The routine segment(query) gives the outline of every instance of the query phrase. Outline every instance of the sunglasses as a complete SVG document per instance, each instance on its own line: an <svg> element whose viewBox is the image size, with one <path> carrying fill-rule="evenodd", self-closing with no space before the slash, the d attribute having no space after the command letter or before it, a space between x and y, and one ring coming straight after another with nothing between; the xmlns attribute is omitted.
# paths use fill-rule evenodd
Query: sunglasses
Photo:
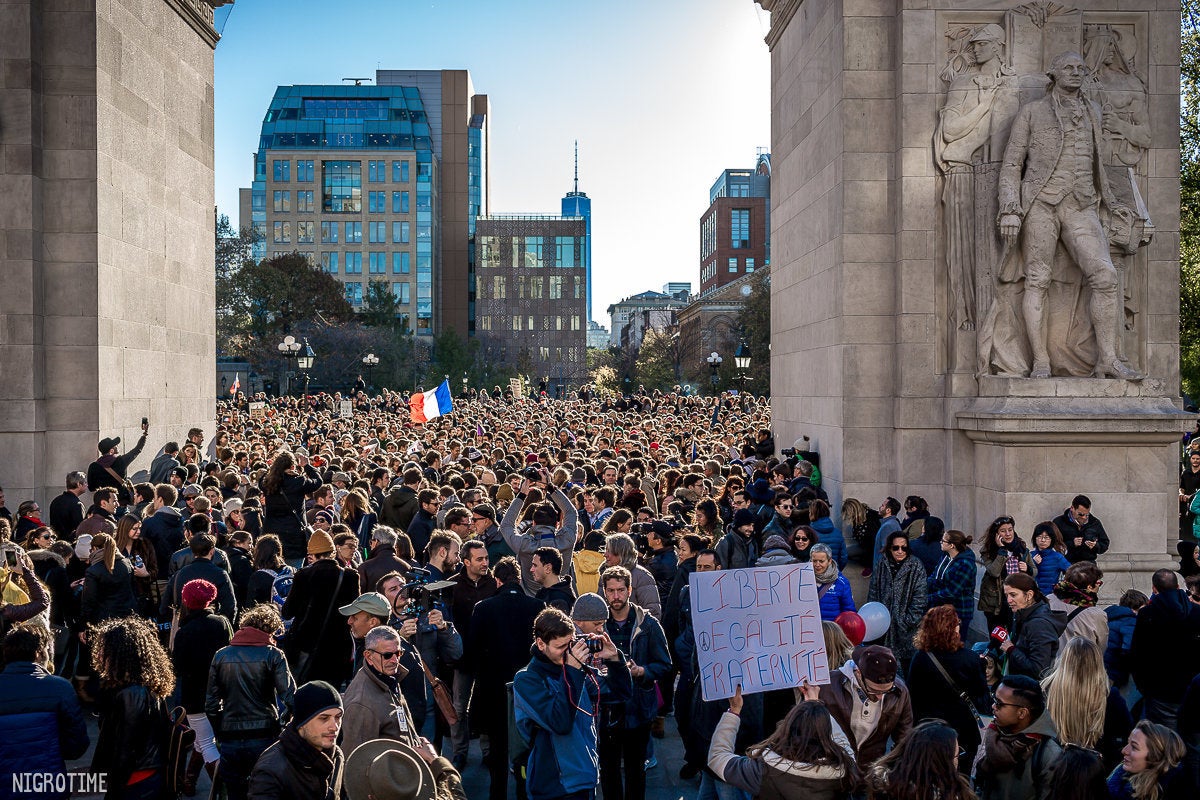
<svg viewBox="0 0 1200 800"><path fill-rule="evenodd" d="M891 551L896 552L905 552L909 550L909 546L899 545L890 547Z"/></svg>
<svg viewBox="0 0 1200 800"><path fill-rule="evenodd" d="M1007 703L1000 700L997 696L993 695L993 705L998 708L1002 708L1006 706L1011 707L1028 709L1029 706L1021 704Z"/></svg>
<svg viewBox="0 0 1200 800"><path fill-rule="evenodd" d="M798 536L794 537L794 542L806 542L810 541L809 537L803 536Z"/></svg>
<svg viewBox="0 0 1200 800"><path fill-rule="evenodd" d="M399 656L399 650L393 651L380 651L372 649L371 651L382 658L383 660L388 661Z"/></svg>

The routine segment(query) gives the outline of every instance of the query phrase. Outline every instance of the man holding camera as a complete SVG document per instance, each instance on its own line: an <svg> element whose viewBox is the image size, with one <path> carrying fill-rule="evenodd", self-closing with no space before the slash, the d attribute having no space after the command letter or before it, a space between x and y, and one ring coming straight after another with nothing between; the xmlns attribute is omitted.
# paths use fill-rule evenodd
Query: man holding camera
<svg viewBox="0 0 1200 800"><path fill-rule="evenodd" d="M534 620L534 651L528 665L515 675L513 684L515 725L529 747L526 786L530 800L593 800L598 779L596 711L600 688L593 663L603 664L610 685L620 685L622 674L629 674L624 658L608 636L599 633L577 638L571 619L559 609L546 608ZM593 653L589 643L598 637L601 649Z"/></svg>

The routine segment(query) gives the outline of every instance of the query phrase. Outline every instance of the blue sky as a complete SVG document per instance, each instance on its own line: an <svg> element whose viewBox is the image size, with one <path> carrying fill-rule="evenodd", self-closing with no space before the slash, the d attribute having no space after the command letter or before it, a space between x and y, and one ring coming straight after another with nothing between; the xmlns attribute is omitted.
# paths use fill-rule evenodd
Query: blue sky
<svg viewBox="0 0 1200 800"><path fill-rule="evenodd" d="M768 14L751 0L617 0L565 3L560 0L367 1L241 0L229 9L216 55L216 201L237 225L238 187L248 186L263 115L277 84L339 84L342 77L373 77L376 69L469 69L476 92L487 94L491 105L490 212L559 213L560 197L572 188L573 140L579 139L580 189L592 197L594 310L597 320L608 326L607 305L624 296L680 280L698 284L698 219L708 204L708 189L722 169L753 166L757 148L770 145Z"/></svg>

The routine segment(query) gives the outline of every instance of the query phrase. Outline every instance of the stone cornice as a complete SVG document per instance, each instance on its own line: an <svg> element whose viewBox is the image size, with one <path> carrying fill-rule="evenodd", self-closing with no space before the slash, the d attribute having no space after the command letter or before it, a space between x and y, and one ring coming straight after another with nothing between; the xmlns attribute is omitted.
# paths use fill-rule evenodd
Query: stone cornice
<svg viewBox="0 0 1200 800"><path fill-rule="evenodd" d="M804 0L755 0L762 8L771 14L771 28L765 39L769 49L773 49L785 29Z"/></svg>
<svg viewBox="0 0 1200 800"><path fill-rule="evenodd" d="M233 0L166 0L166 2L214 50L220 36L214 28L214 8L229 4Z"/></svg>

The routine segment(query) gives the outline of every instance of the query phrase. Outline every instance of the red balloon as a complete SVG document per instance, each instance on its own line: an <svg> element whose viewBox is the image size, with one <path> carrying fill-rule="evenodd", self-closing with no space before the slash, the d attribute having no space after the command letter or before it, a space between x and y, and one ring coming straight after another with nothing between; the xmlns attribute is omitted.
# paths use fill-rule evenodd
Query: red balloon
<svg viewBox="0 0 1200 800"><path fill-rule="evenodd" d="M862 642L866 633L866 626L860 615L852 611L845 611L838 615L834 621L842 630L852 644L856 646Z"/></svg>

